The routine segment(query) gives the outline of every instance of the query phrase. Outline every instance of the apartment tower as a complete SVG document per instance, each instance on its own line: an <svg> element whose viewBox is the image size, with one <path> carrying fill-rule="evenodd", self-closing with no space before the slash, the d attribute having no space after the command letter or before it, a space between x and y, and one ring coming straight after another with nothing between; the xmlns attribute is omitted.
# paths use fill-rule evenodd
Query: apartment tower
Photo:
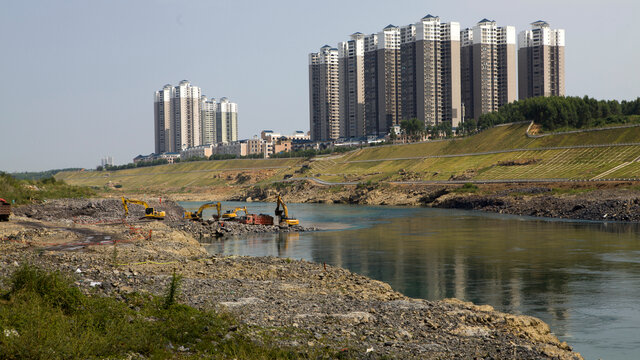
<svg viewBox="0 0 640 360"><path fill-rule="evenodd" d="M565 33L564 29L551 29L547 22L540 20L532 23L532 29L520 32L518 38L518 63L519 81L518 90L520 99L538 96L565 96L564 61Z"/></svg>
<svg viewBox="0 0 640 360"><path fill-rule="evenodd" d="M216 141L219 143L229 143L238 141L238 105L229 101L226 97L222 97L217 105L216 118Z"/></svg>
<svg viewBox="0 0 640 360"><path fill-rule="evenodd" d="M472 29L465 29L460 32L461 46L461 81L462 101L465 110L464 119L478 119L480 115L496 110L503 105L516 100L516 71L515 48L515 28L511 26L497 27L495 21L483 19Z"/></svg>
<svg viewBox="0 0 640 360"><path fill-rule="evenodd" d="M450 123L453 129L457 129L462 121L461 82L460 51L460 24L455 22L441 24L440 29L441 87L441 121Z"/></svg>
<svg viewBox="0 0 640 360"><path fill-rule="evenodd" d="M376 34L366 35L364 39L364 97L365 99L364 110L365 130L367 135L378 134L378 87L377 54L378 35Z"/></svg>
<svg viewBox="0 0 640 360"><path fill-rule="evenodd" d="M399 124L401 107L400 59L400 28L393 25L389 25L377 34L365 36L364 74L365 90L365 123L367 135L386 135L392 126Z"/></svg>
<svg viewBox="0 0 640 360"><path fill-rule="evenodd" d="M179 151L186 148L193 147L201 145L201 136L200 107L201 91L199 87L193 86L187 80L183 80L173 90L173 95L171 101L171 107L173 119L172 132L174 147L173 151Z"/></svg>
<svg viewBox="0 0 640 360"><path fill-rule="evenodd" d="M216 123L217 111L218 105L215 98L207 99L207 96L202 96L200 106L201 106L200 110L201 114L200 116L201 122L201 145L209 145L213 144L217 142L217 128Z"/></svg>
<svg viewBox="0 0 640 360"><path fill-rule="evenodd" d="M171 100L173 91L173 87L169 84L167 84L159 91L155 91L154 113L155 153L175 152L172 131Z"/></svg>
<svg viewBox="0 0 640 360"><path fill-rule="evenodd" d="M416 26L413 24L400 27L400 79L402 104L400 112L400 120L405 120L417 118L417 87L416 64Z"/></svg>
<svg viewBox="0 0 640 360"><path fill-rule="evenodd" d="M346 138L366 136L364 117L364 34L358 32L351 35L351 40L339 43L338 48L339 67L340 111L340 137Z"/></svg>
<svg viewBox="0 0 640 360"><path fill-rule="evenodd" d="M427 15L414 25L408 25L401 28L401 52L402 120L416 118L425 125L437 125L443 122L449 122L453 128L457 128L461 119L460 82L460 53L459 24L454 22L443 24L437 16Z"/></svg>
<svg viewBox="0 0 640 360"><path fill-rule="evenodd" d="M310 124L311 140L318 141L334 140L340 138L340 92L338 50L325 44L318 53L312 53L309 55L310 117Z"/></svg>

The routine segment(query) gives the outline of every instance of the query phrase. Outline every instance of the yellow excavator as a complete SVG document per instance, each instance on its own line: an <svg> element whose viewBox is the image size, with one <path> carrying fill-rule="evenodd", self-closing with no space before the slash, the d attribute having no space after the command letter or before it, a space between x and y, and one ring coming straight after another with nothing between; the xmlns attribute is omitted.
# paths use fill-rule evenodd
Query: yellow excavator
<svg viewBox="0 0 640 360"><path fill-rule="evenodd" d="M128 214L128 203L141 205L145 207L145 214L144 218L160 220L164 220L165 216L165 211L157 211L153 208L149 206L146 202L139 200L132 199L128 199L122 196L122 201L125 213L124 216L126 217Z"/></svg>
<svg viewBox="0 0 640 360"><path fill-rule="evenodd" d="M229 220L234 219L237 217L238 217L238 211L243 211L246 217L247 213L248 214L246 206L244 207L238 207L233 210L229 210L222 214L221 218Z"/></svg>
<svg viewBox="0 0 640 360"><path fill-rule="evenodd" d="M286 205L279 194L277 197L277 206L275 210L275 214L278 221L279 225L283 226L287 225L288 226L299 225L299 220L294 218L290 218L288 214L288 209ZM282 209L279 208L282 206Z"/></svg>
<svg viewBox="0 0 640 360"><path fill-rule="evenodd" d="M204 204L195 212L186 212L184 213L184 217L185 219L189 219L195 221L203 221L202 217L202 213L204 209L212 207L216 207L217 211L217 218L215 219L220 219L221 213L221 203L219 202L210 202Z"/></svg>

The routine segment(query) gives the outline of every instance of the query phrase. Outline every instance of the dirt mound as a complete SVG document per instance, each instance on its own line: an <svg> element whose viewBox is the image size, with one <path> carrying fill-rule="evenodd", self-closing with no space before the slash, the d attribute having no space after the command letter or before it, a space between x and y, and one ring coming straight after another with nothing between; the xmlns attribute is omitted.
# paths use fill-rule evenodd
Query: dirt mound
<svg viewBox="0 0 640 360"><path fill-rule="evenodd" d="M121 199L60 199L58 200L50 200L41 204L32 204L18 207L14 209L14 215L21 216L46 221L58 221L65 220L84 223L115 222L123 219L124 215L124 209ZM182 219L184 209L173 201L148 200L148 205L159 211L165 211L166 215L165 220L172 221L176 221ZM145 215L145 210L143 206L133 204L128 206L129 210L129 214L126 218L127 221L137 220Z"/></svg>

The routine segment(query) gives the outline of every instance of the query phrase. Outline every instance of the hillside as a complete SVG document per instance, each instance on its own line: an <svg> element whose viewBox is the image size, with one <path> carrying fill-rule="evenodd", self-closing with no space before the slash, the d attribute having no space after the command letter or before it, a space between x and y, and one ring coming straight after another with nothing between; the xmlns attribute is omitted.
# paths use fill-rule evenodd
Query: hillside
<svg viewBox="0 0 640 360"><path fill-rule="evenodd" d="M319 157L312 159L264 159L191 162L108 172L63 172L56 175L56 179L62 179L71 184L104 187L118 186L127 191L150 191L157 190L181 192L188 192L192 189L213 186L261 184L283 179L285 176L312 177L331 182L402 181L457 181L567 179L578 180L624 178L640 178L640 166L640 127L629 127L565 134L554 134L537 138L528 137L525 132L529 124L519 123L491 128L466 138L422 143L365 148L336 156Z"/></svg>
<svg viewBox="0 0 640 360"><path fill-rule="evenodd" d="M299 168L304 159L246 159L188 162L130 169L114 171L98 171L64 172L56 174L56 178L72 184L98 187L109 189L122 189L126 191L179 192L185 192L192 188L196 188L248 184L269 181L282 178L284 173L290 173Z"/></svg>
<svg viewBox="0 0 640 360"><path fill-rule="evenodd" d="M339 158L323 161L315 161L310 172L315 177L328 181L357 181L376 180L399 181L497 180L554 179L631 178L640 177L639 166L635 161L640 155L640 127L610 129L577 133L552 135L532 139L526 135L527 123L520 123L491 128L473 136L461 139L362 149Z"/></svg>

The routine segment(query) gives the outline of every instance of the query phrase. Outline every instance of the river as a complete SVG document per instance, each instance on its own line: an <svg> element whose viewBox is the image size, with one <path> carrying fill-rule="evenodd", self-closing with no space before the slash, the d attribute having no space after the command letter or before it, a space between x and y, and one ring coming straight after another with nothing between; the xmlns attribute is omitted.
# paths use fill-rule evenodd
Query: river
<svg viewBox="0 0 640 360"><path fill-rule="evenodd" d="M321 227L324 231L299 233L264 234L236 237L204 244L210 253L229 255L275 256L306 260L338 266L388 283L396 290L408 296L433 300L453 297L478 304L489 304L501 311L538 317L550 325L552 332L588 359L635 359L640 350L640 224L553 220L469 211L400 207L314 204L289 204L290 215L299 218L302 225ZM276 204L228 202L222 204L225 209L246 205L251 213L273 213ZM186 209L196 209L202 203L183 202ZM206 210L205 218L213 213Z"/></svg>

